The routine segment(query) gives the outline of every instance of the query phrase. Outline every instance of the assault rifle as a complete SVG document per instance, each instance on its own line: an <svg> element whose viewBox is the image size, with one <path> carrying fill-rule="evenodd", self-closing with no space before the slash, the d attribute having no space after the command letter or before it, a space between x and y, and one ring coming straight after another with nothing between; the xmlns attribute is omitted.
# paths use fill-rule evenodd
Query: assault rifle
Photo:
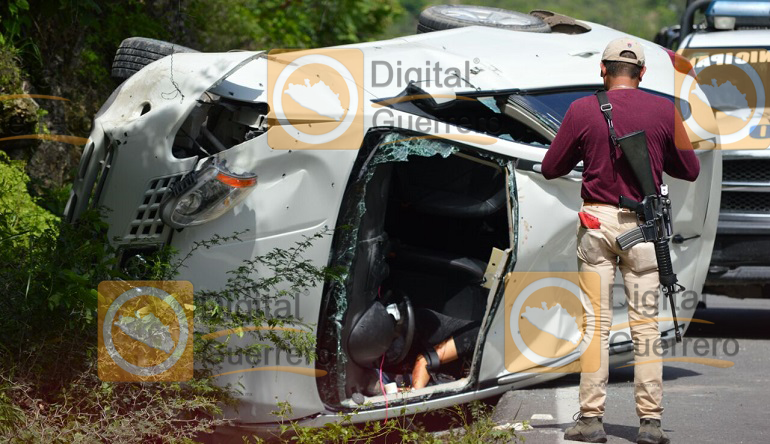
<svg viewBox="0 0 770 444"><path fill-rule="evenodd" d="M619 199L619 207L635 211L640 226L617 236L617 243L622 250L626 250L641 242L653 242L658 266L660 283L671 305L677 343L682 341L676 314L674 295L686 289L678 281L673 269L669 246L669 240L673 235L671 201L668 196L668 188L666 184L661 185L660 190L656 188L650 160L645 131L638 131L618 138L612 123L612 108L605 91L598 91L597 95L602 111L608 123L613 144L620 148L640 186L644 198L640 203L622 195Z"/></svg>

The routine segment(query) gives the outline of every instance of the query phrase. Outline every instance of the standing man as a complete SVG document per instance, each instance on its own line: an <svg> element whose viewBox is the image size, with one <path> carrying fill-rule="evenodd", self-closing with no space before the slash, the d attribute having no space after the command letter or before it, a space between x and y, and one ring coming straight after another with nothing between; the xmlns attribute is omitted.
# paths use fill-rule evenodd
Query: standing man
<svg viewBox="0 0 770 444"><path fill-rule="evenodd" d="M660 351L654 348L660 337L657 319L660 286L653 243L643 242L623 252L615 241L618 235L638 226L636 213L617 207L621 195L640 201L644 197L628 163L621 151L611 140L609 128L596 97L590 96L574 101L565 116L560 129L542 162L542 173L549 180L569 173L582 160L584 165L581 195L584 201L577 236L578 271L599 273L601 280L600 292L587 288L582 289L590 301L584 301L585 325L591 329L598 320L601 345L601 362L597 372L580 374L580 412L576 424L566 430L564 439L587 442L607 442L603 426L609 358L608 340L612 321L612 286L618 266L624 279L635 357L635 389L636 411L641 420L637 443L664 444L670 441L661 428L662 400L662 362L643 362L660 358ZM646 72L644 51L640 43L628 38L612 40L605 49L600 66L604 85L612 108L614 127L619 137L641 130L645 131L656 187L660 188L663 172L680 179L694 182L699 172L699 164L675 106L667 99L638 90L638 86ZM600 307L600 314L595 314L593 307Z"/></svg>

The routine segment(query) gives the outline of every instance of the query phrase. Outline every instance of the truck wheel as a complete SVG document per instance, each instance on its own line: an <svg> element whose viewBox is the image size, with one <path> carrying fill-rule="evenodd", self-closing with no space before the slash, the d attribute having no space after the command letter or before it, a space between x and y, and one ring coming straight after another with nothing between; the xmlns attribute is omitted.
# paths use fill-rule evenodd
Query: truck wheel
<svg viewBox="0 0 770 444"><path fill-rule="evenodd" d="M159 40L141 37L131 37L122 41L117 50L112 65L112 77L121 80L127 79L147 65L166 56L175 53L183 53L198 52L196 50L183 46Z"/></svg>
<svg viewBox="0 0 770 444"><path fill-rule="evenodd" d="M552 31L550 26L539 18L519 12L496 8L480 6L454 5L438 5L425 9L419 16L418 21L417 32L422 33L471 26L484 26L515 31L547 33Z"/></svg>

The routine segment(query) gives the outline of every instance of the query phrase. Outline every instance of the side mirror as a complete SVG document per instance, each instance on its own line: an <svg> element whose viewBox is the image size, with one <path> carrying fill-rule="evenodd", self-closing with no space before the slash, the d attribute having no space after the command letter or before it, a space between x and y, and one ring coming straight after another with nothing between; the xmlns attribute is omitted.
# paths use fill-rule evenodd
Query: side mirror
<svg viewBox="0 0 770 444"><path fill-rule="evenodd" d="M676 26L666 27L662 28L656 35L654 39L654 43L658 44L666 48L670 49L674 49L675 45L679 40L681 33L680 25L674 25Z"/></svg>

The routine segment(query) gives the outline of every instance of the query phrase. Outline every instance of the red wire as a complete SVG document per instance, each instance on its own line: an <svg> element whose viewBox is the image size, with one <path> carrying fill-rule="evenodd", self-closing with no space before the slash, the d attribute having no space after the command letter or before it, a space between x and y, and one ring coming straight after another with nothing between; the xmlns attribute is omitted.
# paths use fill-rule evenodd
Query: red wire
<svg viewBox="0 0 770 444"><path fill-rule="evenodd" d="M385 399L385 416L384 423L382 424L386 424L388 419L388 401L386 392L384 387L382 375L383 368L385 356L385 354L384 353L381 362L379 377L380 381L381 390L383 395Z"/></svg>
<svg viewBox="0 0 770 444"><path fill-rule="evenodd" d="M382 393L385 400L385 415L384 424L386 424L388 419L388 408L389 408L387 396L384 386L382 374L383 372L383 368L384 364L385 354L383 354L379 371L379 379ZM378 289L378 298L382 299L381 290L381 285Z"/></svg>

